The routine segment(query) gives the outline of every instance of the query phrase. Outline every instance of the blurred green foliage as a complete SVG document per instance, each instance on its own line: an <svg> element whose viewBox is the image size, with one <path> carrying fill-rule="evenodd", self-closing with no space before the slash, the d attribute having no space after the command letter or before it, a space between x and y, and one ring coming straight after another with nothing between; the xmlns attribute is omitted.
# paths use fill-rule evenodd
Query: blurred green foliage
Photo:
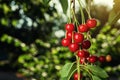
<svg viewBox="0 0 120 80"><path fill-rule="evenodd" d="M3 56L3 57L0 57L0 67L7 69L5 67L7 64L7 68L12 69L17 69L20 73L24 74L25 77L31 80L33 79L36 80L58 80L60 75L59 71L64 64L75 60L74 57L73 53L69 52L68 48L63 47L59 44L61 39L64 35L64 26L66 17L62 17L57 11L55 7L57 4L53 3L52 4L50 0L29 0L31 1L23 0L0 0L0 55ZM110 65L111 66L110 68L114 69L114 66L118 66L115 71L115 72L119 73L120 69L118 64L120 63L119 59L120 55L120 46L119 48L120 42L120 32L119 28L120 24L119 23L111 26L107 24L107 18L108 20L109 11L107 11L106 7L102 6L101 7L94 5L93 4L92 12L92 16L98 19L99 23L96 29L92 30L91 32L93 39L91 39L92 43L92 45L90 49L91 54L97 53L97 55L101 55L99 54L105 55L109 54L112 55L113 59L111 63L107 63L102 65L110 74L113 70L108 70ZM101 14L107 15L107 16L101 16ZM80 16L78 16L79 20ZM2 58L6 56L4 59ZM103 7L102 9L100 8Z"/></svg>

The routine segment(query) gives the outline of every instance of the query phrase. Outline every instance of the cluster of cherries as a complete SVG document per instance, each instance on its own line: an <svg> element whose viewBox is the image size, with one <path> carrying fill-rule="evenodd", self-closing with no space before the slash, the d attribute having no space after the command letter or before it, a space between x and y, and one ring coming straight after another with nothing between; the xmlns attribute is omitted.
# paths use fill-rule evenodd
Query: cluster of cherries
<svg viewBox="0 0 120 80"><path fill-rule="evenodd" d="M93 63L97 62L97 61L101 62L105 62L106 59L105 56L100 56L98 57L94 55L90 55L90 53L86 50L90 48L91 44L90 40L89 39L85 39L84 33L88 32L90 29L96 27L97 23L97 20L93 18L94 19L88 19L85 24L79 24L81 25L77 26L77 30L76 32L74 24L70 23L65 25L66 34L65 35L65 39L64 37L61 41L62 46L67 47L68 47L70 51L75 53L79 58L80 56L80 62L81 64L85 64L86 62ZM74 76L74 80L78 80L77 76L78 77L77 73L75 73Z"/></svg>
<svg viewBox="0 0 120 80"><path fill-rule="evenodd" d="M79 58L80 56L80 63L82 64L86 62L86 60L91 63L94 63L99 60L100 62L104 62L105 60L105 56L100 56L98 57L94 55L90 55L90 53L86 50L90 48L91 44L90 40L86 39L85 38L83 33L87 32L92 28L96 27L97 23L96 19L88 19L86 23L87 24L82 24L77 27L77 31L78 30L76 33L74 24L70 23L71 24L66 24L65 27L66 33L66 37L62 39L61 43L62 45L63 46L68 47L71 52L75 52L76 53Z"/></svg>

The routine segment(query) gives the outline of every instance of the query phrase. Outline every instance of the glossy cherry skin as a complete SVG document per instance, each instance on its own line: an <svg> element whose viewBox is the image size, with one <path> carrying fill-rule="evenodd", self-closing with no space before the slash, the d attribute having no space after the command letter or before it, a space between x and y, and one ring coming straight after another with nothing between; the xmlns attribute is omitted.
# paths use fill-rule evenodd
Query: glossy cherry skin
<svg viewBox="0 0 120 80"><path fill-rule="evenodd" d="M76 52L79 48L79 44L75 43L71 43L69 46L69 50L72 52Z"/></svg>
<svg viewBox="0 0 120 80"><path fill-rule="evenodd" d="M93 28L96 27L97 23L97 20L95 19L88 19L86 23L89 28Z"/></svg>
<svg viewBox="0 0 120 80"><path fill-rule="evenodd" d="M89 27L85 24L81 24L83 25L79 25L78 28L79 32L85 32L89 31Z"/></svg>
<svg viewBox="0 0 120 80"><path fill-rule="evenodd" d="M67 38L63 38L61 42L62 46L66 46L64 47L69 46L70 43L71 45L71 40Z"/></svg>
<svg viewBox="0 0 120 80"><path fill-rule="evenodd" d="M73 78L75 79L73 80L78 80L78 73L74 73ZM80 78L82 78L82 74L80 74Z"/></svg>
<svg viewBox="0 0 120 80"><path fill-rule="evenodd" d="M106 61L106 60L105 56L99 56L99 61L102 63Z"/></svg>
<svg viewBox="0 0 120 80"><path fill-rule="evenodd" d="M66 36L68 39L72 39L73 32L68 32L67 31Z"/></svg>
<svg viewBox="0 0 120 80"><path fill-rule="evenodd" d="M74 24L70 23L65 25L65 30L69 32L75 31L74 30Z"/></svg>
<svg viewBox="0 0 120 80"><path fill-rule="evenodd" d="M77 43L82 43L84 39L84 35L80 33L75 33L74 36L74 42Z"/></svg>
<svg viewBox="0 0 120 80"><path fill-rule="evenodd" d="M107 55L106 58L106 62L110 62L112 59L111 55Z"/></svg>
<svg viewBox="0 0 120 80"><path fill-rule="evenodd" d="M82 48L85 49L89 49L91 45L91 42L88 40L84 40L82 43Z"/></svg>
<svg viewBox="0 0 120 80"><path fill-rule="evenodd" d="M81 58L86 58L90 56L88 55L90 55L88 51L84 50L80 50L77 52L77 56Z"/></svg>
<svg viewBox="0 0 120 80"><path fill-rule="evenodd" d="M96 56L90 56L88 60L90 63L95 63L98 59L98 57Z"/></svg>

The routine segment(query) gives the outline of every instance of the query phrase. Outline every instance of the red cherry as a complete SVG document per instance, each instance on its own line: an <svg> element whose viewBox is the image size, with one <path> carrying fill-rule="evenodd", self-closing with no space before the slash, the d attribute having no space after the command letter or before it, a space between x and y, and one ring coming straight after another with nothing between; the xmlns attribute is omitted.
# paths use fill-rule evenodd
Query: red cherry
<svg viewBox="0 0 120 80"><path fill-rule="evenodd" d="M81 58L85 58L89 57L89 52L85 50L80 50L77 52L77 56Z"/></svg>
<svg viewBox="0 0 120 80"><path fill-rule="evenodd" d="M71 40L66 38L63 38L61 42L62 46L68 46L71 42Z"/></svg>
<svg viewBox="0 0 120 80"><path fill-rule="evenodd" d="M86 24L82 24L81 26L80 24L78 28L79 32L86 32L90 29L89 28Z"/></svg>
<svg viewBox="0 0 120 80"><path fill-rule="evenodd" d="M78 73L74 73L74 77L73 75L74 79L74 80L78 80ZM82 74L80 74L80 78L82 78Z"/></svg>
<svg viewBox="0 0 120 80"><path fill-rule="evenodd" d="M68 39L72 39L72 32L68 32L67 31L66 36Z"/></svg>
<svg viewBox="0 0 120 80"><path fill-rule="evenodd" d="M76 52L79 48L79 44L75 43L71 43L69 46L69 50L72 52Z"/></svg>
<svg viewBox="0 0 120 80"><path fill-rule="evenodd" d="M86 49L90 48L91 44L92 43L88 40L84 40L82 43L82 48Z"/></svg>
<svg viewBox="0 0 120 80"><path fill-rule="evenodd" d="M99 60L101 63L106 61L106 60L105 56L101 56L100 55Z"/></svg>
<svg viewBox="0 0 120 80"><path fill-rule="evenodd" d="M69 32L75 31L74 30L74 26L71 22L70 24L66 24L65 26L65 30Z"/></svg>
<svg viewBox="0 0 120 80"><path fill-rule="evenodd" d="M75 33L74 36L74 41L77 43L82 43L82 42L84 39L84 35L80 33Z"/></svg>
<svg viewBox="0 0 120 80"><path fill-rule="evenodd" d="M88 19L86 23L89 28L93 28L96 27L97 23L97 20L95 19Z"/></svg>
<svg viewBox="0 0 120 80"><path fill-rule="evenodd" d="M86 60L85 58L80 58L80 63L83 64L87 61Z"/></svg>
<svg viewBox="0 0 120 80"><path fill-rule="evenodd" d="M91 63L95 63L98 59L97 56L90 56L88 61Z"/></svg>

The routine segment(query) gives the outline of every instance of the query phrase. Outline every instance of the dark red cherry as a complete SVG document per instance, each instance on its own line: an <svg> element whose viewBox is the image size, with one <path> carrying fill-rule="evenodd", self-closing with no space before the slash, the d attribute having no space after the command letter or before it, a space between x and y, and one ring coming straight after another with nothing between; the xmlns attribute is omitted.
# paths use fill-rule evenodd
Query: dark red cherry
<svg viewBox="0 0 120 80"><path fill-rule="evenodd" d="M88 51L84 50L80 50L77 52L77 56L81 58L86 58L90 56L88 55L90 55Z"/></svg>
<svg viewBox="0 0 120 80"><path fill-rule="evenodd" d="M99 56L99 60L101 63L106 61L106 57L104 56Z"/></svg>
<svg viewBox="0 0 120 80"><path fill-rule="evenodd" d="M91 63L95 63L98 59L98 57L96 56L90 56L88 61Z"/></svg>
<svg viewBox="0 0 120 80"><path fill-rule="evenodd" d="M91 44L92 43L88 40L84 40L82 43L82 48L85 49L86 49L90 48Z"/></svg>

